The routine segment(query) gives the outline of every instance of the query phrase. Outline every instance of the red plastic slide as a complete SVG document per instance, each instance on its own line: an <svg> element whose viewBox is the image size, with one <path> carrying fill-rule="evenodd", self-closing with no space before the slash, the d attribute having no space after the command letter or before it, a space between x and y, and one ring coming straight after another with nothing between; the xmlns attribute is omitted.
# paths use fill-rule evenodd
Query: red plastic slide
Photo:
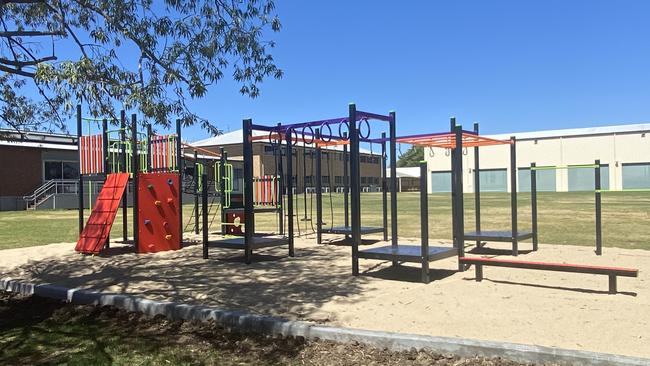
<svg viewBox="0 0 650 366"><path fill-rule="evenodd" d="M122 198L128 183L129 173L116 173L114 174L109 174L97 198L95 205L89 218L82 232L75 248L76 251L88 254L98 254L103 249L108 238Z"/></svg>

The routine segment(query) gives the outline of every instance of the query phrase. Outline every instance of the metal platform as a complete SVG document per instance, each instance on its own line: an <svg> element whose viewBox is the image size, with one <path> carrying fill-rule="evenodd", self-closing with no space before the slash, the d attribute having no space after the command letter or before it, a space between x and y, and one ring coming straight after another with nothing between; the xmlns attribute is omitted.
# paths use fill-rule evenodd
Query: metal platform
<svg viewBox="0 0 650 366"><path fill-rule="evenodd" d="M421 245L403 244L402 245L398 245L396 249L389 245L361 250L357 253L359 258L383 260L396 260L404 262L411 262L422 263ZM430 246L428 249L428 261L434 261L458 255L457 249L452 247L440 247Z"/></svg>
<svg viewBox="0 0 650 366"><path fill-rule="evenodd" d="M483 230L476 232L477 231L467 232L464 235L464 239L468 241L475 240L479 241L506 242L512 242L513 238L512 231L489 231ZM533 233L529 231L518 231L516 237L517 241L525 240L533 238Z"/></svg>
<svg viewBox="0 0 650 366"><path fill-rule="evenodd" d="M289 239L281 236L254 236L250 248L255 249L278 246L288 245ZM245 244L244 237L237 237L235 238L230 238L226 239L209 241L208 244L209 247L230 249L238 249L245 250Z"/></svg>
<svg viewBox="0 0 650 366"><path fill-rule="evenodd" d="M348 226L336 226L331 228L323 228L321 232L324 233L335 234L339 234L352 235L352 228ZM385 228L379 227L365 227L361 226L360 231L361 235L376 233L383 233Z"/></svg>

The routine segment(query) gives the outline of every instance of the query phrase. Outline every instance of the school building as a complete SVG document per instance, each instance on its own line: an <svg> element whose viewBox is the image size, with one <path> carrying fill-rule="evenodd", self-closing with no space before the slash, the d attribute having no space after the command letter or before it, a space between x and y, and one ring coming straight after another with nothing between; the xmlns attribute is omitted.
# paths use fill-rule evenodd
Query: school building
<svg viewBox="0 0 650 366"><path fill-rule="evenodd" d="M522 191L530 191L530 164L535 162L538 167L567 167L571 169L548 169L536 171L538 191L563 192L594 190L595 175L594 168L571 168L572 166L593 165L599 158L601 165L601 190L650 189L650 123L589 128L567 129L492 135L486 137L504 140L514 136L516 141L517 190ZM510 145L482 146L479 153L480 185L482 192L510 192ZM451 188L450 160L449 151L441 148L425 148L425 156L430 174L428 192L450 192ZM474 192L474 159L473 148L463 149L463 176L464 192Z"/></svg>

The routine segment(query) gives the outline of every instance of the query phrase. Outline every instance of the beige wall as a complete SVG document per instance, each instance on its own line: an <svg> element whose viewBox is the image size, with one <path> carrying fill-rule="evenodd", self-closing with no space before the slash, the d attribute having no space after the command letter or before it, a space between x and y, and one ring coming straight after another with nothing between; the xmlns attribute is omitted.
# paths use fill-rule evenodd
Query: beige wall
<svg viewBox="0 0 650 366"><path fill-rule="evenodd" d="M650 162L650 133L634 132L600 135L590 135L521 140L517 141L517 168L529 167L533 161L539 166L561 166L583 164L593 164L596 159L600 159L602 164L609 164L609 187L613 190L619 190L623 188L622 175L622 164L627 163L645 163ZM509 145L480 147L480 169L507 169L507 175L510 176L510 160ZM432 149L426 148L425 153L429 171L450 171L450 158L446 150L436 148ZM465 192L473 192L473 175L474 161L473 148L469 148L463 156L463 176ZM560 169L556 171L556 191L568 191L568 171ZM508 177L508 192L510 190L510 181ZM429 184L428 190L432 191Z"/></svg>

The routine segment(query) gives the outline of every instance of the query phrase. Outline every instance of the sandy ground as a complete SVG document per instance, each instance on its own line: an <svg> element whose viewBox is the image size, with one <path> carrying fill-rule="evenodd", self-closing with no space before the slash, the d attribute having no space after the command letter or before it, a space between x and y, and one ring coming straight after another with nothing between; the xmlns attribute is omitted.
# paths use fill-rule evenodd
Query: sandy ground
<svg viewBox="0 0 650 366"><path fill-rule="evenodd" d="M108 292L135 294L158 300L171 300L279 316L341 326L386 331L504 341L645 357L650 357L650 257L649 251L605 248L603 257L597 257L591 247L540 245L540 251L521 255L519 259L631 267L640 269L639 278L619 278L619 295L608 295L607 276L486 267L484 282L474 282L474 269L456 273L457 259L451 258L431 263L431 284L419 283L419 267L409 265L393 268L385 261L361 260L362 276L352 277L350 248L342 245L316 245L314 238L308 237L296 240L296 258L289 258L284 247L260 250L251 266L243 263L240 251L210 249L210 260L201 259L201 245L190 245L179 251L145 255L137 255L115 246L104 256L86 256L75 253L73 242L1 251L0 276L36 282L95 289ZM431 245L450 245L442 241ZM529 244L521 244L519 248L526 249Z"/></svg>

